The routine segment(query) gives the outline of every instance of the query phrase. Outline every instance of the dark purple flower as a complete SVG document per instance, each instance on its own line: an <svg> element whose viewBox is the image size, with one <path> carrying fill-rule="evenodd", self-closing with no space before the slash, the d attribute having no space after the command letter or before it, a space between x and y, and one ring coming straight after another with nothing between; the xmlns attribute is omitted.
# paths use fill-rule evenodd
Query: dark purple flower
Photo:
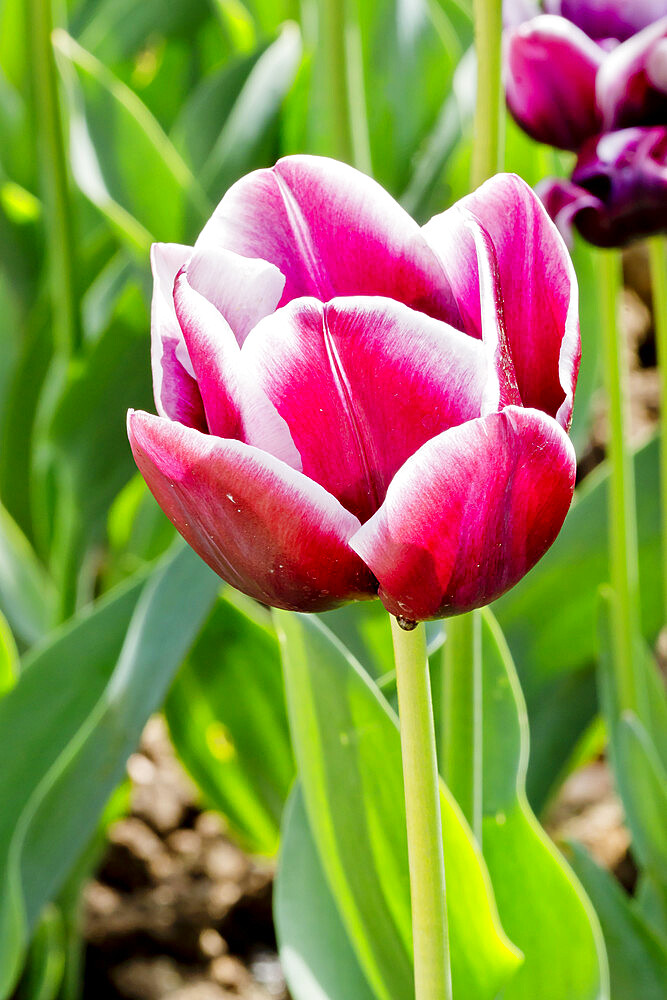
<svg viewBox="0 0 667 1000"><path fill-rule="evenodd" d="M535 139L558 147L577 151L587 139L599 132L634 126L667 124L667 3L663 0L590 0L586 3L573 0L550 0L545 6L550 13L538 14L518 24L518 14L527 7L515 0L506 11L505 56L505 83L508 106L521 127Z"/></svg>
<svg viewBox="0 0 667 1000"><path fill-rule="evenodd" d="M624 129L593 138L581 149L571 180L554 179L543 182L538 191L549 213L565 237L570 237L573 224L590 243L604 247L621 246L634 239L667 230L667 127Z"/></svg>

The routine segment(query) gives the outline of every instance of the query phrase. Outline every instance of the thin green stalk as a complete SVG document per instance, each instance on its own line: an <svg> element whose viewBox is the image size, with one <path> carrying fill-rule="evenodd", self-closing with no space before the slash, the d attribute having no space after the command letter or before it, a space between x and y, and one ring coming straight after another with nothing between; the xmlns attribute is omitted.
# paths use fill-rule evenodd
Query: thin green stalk
<svg viewBox="0 0 667 1000"><path fill-rule="evenodd" d="M608 454L610 469L609 492L609 561L611 585L617 596L618 613L615 617L615 645L614 656L620 711L631 710L643 717L644 696L636 660L640 652L640 603L634 466L627 439L627 361L617 315L618 295L621 285L621 259L618 251L608 250L600 254L602 281L602 328L605 384L608 404L609 435Z"/></svg>
<svg viewBox="0 0 667 1000"><path fill-rule="evenodd" d="M503 119L504 97L501 76L502 0L474 0L475 47L477 63L477 89L474 128L475 140L473 146L471 180L474 189L503 167L503 137L500 132Z"/></svg>
<svg viewBox="0 0 667 1000"><path fill-rule="evenodd" d="M406 632L393 617L391 621L396 667L406 808L412 915L415 987L415 1000L452 1000L451 976L445 894L445 877L439 783L425 629L423 623Z"/></svg>
<svg viewBox="0 0 667 1000"><path fill-rule="evenodd" d="M474 611L449 619L447 623L447 635L443 653L440 759L441 774L455 798L480 844L482 832L482 759L483 749L481 618L479 612Z"/></svg>
<svg viewBox="0 0 667 1000"><path fill-rule="evenodd" d="M663 623L667 625L667 242L663 236L655 236L648 240L653 302L653 314L660 383L660 400L661 408L660 431L660 458L662 530L663 560Z"/></svg>
<svg viewBox="0 0 667 1000"><path fill-rule="evenodd" d="M34 111L36 120L41 189L44 208L46 240L53 315L54 344L56 351L67 357L79 346L80 332L76 286L76 258L72 222L72 214L55 63L51 39L53 27L51 0L29 0L27 8Z"/></svg>
<svg viewBox="0 0 667 1000"><path fill-rule="evenodd" d="M329 81L327 96L331 126L332 153L335 157L369 173L371 168L368 132L363 84L363 71L358 17L354 16L354 0L320 0L321 34L326 62L325 79Z"/></svg>

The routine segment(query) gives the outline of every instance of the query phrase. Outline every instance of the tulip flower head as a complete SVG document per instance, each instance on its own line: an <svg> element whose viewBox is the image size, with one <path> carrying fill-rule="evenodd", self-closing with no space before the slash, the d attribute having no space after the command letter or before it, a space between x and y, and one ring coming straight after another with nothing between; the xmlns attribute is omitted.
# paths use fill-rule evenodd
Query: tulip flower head
<svg viewBox="0 0 667 1000"><path fill-rule="evenodd" d="M664 0L545 0L544 14L534 4L528 18L526 0L514 0L505 6L507 29L505 33L505 86L508 106L520 126L534 139L560 148L578 151L587 140L600 132L637 126L667 124L667 5Z"/></svg>
<svg viewBox="0 0 667 1000"><path fill-rule="evenodd" d="M667 127L625 129L595 137L583 146L570 180L551 179L541 183L537 190L551 216L566 239L570 239L573 224L589 242L602 247L621 246L633 239L667 230Z"/></svg>
<svg viewBox="0 0 667 1000"><path fill-rule="evenodd" d="M157 416L131 410L127 423L135 461L159 504L188 542L225 581L267 605L304 611L326 610L347 601L380 597L391 613L409 622L458 613L486 604L517 582L553 543L568 510L574 489L575 459L568 433L580 353L576 280L562 239L536 196L519 178L502 174L421 229L373 180L347 166L324 158L296 156L244 177L228 191L193 247L159 244L153 247L152 365Z"/></svg>

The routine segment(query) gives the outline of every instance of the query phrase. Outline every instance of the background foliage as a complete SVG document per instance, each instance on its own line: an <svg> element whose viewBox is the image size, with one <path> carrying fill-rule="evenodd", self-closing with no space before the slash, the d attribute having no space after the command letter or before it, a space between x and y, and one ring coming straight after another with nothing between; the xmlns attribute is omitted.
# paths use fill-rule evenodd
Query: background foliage
<svg viewBox="0 0 667 1000"><path fill-rule="evenodd" d="M389 637L378 607L280 624L286 655L291 745L276 632L266 611L223 591L208 569L180 544L134 469L125 433L127 407L152 408L149 359L150 242L191 242L225 189L245 172L297 150L341 157L372 174L422 222L468 191L474 68L469 0L81 0L0 0L0 634L0 733L13 758L0 771L0 997L9 996L27 960L28 997L55 998L61 988L65 952L61 916L99 854L99 829L124 806L113 794L145 721L163 702L176 749L207 802L224 812L235 835L252 851L273 854L284 837L276 916L295 998L312 997L313 982L332 1000L409 997L409 932L404 845L369 834L366 884L349 885L343 862L359 834L331 797L351 790L305 764L298 734L314 712L328 748L349 718L373 720L396 756ZM607 576L605 468L584 484L558 541L537 568L493 609L508 645L491 616L485 619L490 723L484 754L507 762L488 789L483 856L447 798L449 866L469 888L450 914L457 943L455 974L466 998L518 997L591 998L605 995L606 959L590 904L534 819L560 783L596 713L597 589ZM633 953L613 961L617 1000L654 997L664 940L579 851L573 859L613 943L633 925ZM636 456L646 640L653 641L661 623L656 447L651 443ZM584 359L572 436L580 452L586 448L596 374L597 277L590 250L578 245ZM364 784L390 800L367 803L401 829L400 778L372 743L353 748ZM533 182L560 165L507 122L506 166ZM322 919L348 956L335 970L304 924L301 892L316 896ZM569 978L545 989L545 970L556 963ZM336 774L350 773L350 748L340 744ZM297 758L301 776L283 816ZM633 968L644 969L641 990L633 992ZM382 906L392 918L383 931L376 923ZM528 907L542 895L541 924ZM508 887L507 852L517 861ZM516 885L524 885L523 910L516 903ZM348 110L341 121L339 93L344 93Z"/></svg>

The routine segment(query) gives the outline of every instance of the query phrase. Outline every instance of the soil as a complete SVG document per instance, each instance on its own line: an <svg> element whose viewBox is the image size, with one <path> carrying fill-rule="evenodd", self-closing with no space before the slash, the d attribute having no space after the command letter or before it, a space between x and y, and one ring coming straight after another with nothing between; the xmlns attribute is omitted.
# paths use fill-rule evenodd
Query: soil
<svg viewBox="0 0 667 1000"><path fill-rule="evenodd" d="M139 751L127 763L132 786L130 814L110 827L107 852L94 880L87 885L84 898L85 976L84 1000L240 1000L288 1000L277 954L271 909L273 862L249 858L225 836L221 817L198 807L196 791L175 758L163 721L158 715L148 722Z"/></svg>
<svg viewBox="0 0 667 1000"><path fill-rule="evenodd" d="M271 906L273 863L248 857L225 836L222 818L200 808L197 793L175 758L162 719L157 715L148 722L140 748L127 763L132 789L130 814L113 825L106 854L94 880L86 887L84 904L85 970L84 1000L289 1000L276 951ZM612 870L630 892L637 874L629 849L629 836L606 762L598 759L577 771L565 782L547 817L546 827L555 839L576 839L585 845L599 863ZM626 286L620 306L628 353L631 399L630 431L633 442L641 442L655 426L660 405L645 248L638 246L624 254ZM580 475L586 475L603 459L607 425L603 395L597 394L590 446L580 462ZM667 637L662 636L662 662L667 662Z"/></svg>

